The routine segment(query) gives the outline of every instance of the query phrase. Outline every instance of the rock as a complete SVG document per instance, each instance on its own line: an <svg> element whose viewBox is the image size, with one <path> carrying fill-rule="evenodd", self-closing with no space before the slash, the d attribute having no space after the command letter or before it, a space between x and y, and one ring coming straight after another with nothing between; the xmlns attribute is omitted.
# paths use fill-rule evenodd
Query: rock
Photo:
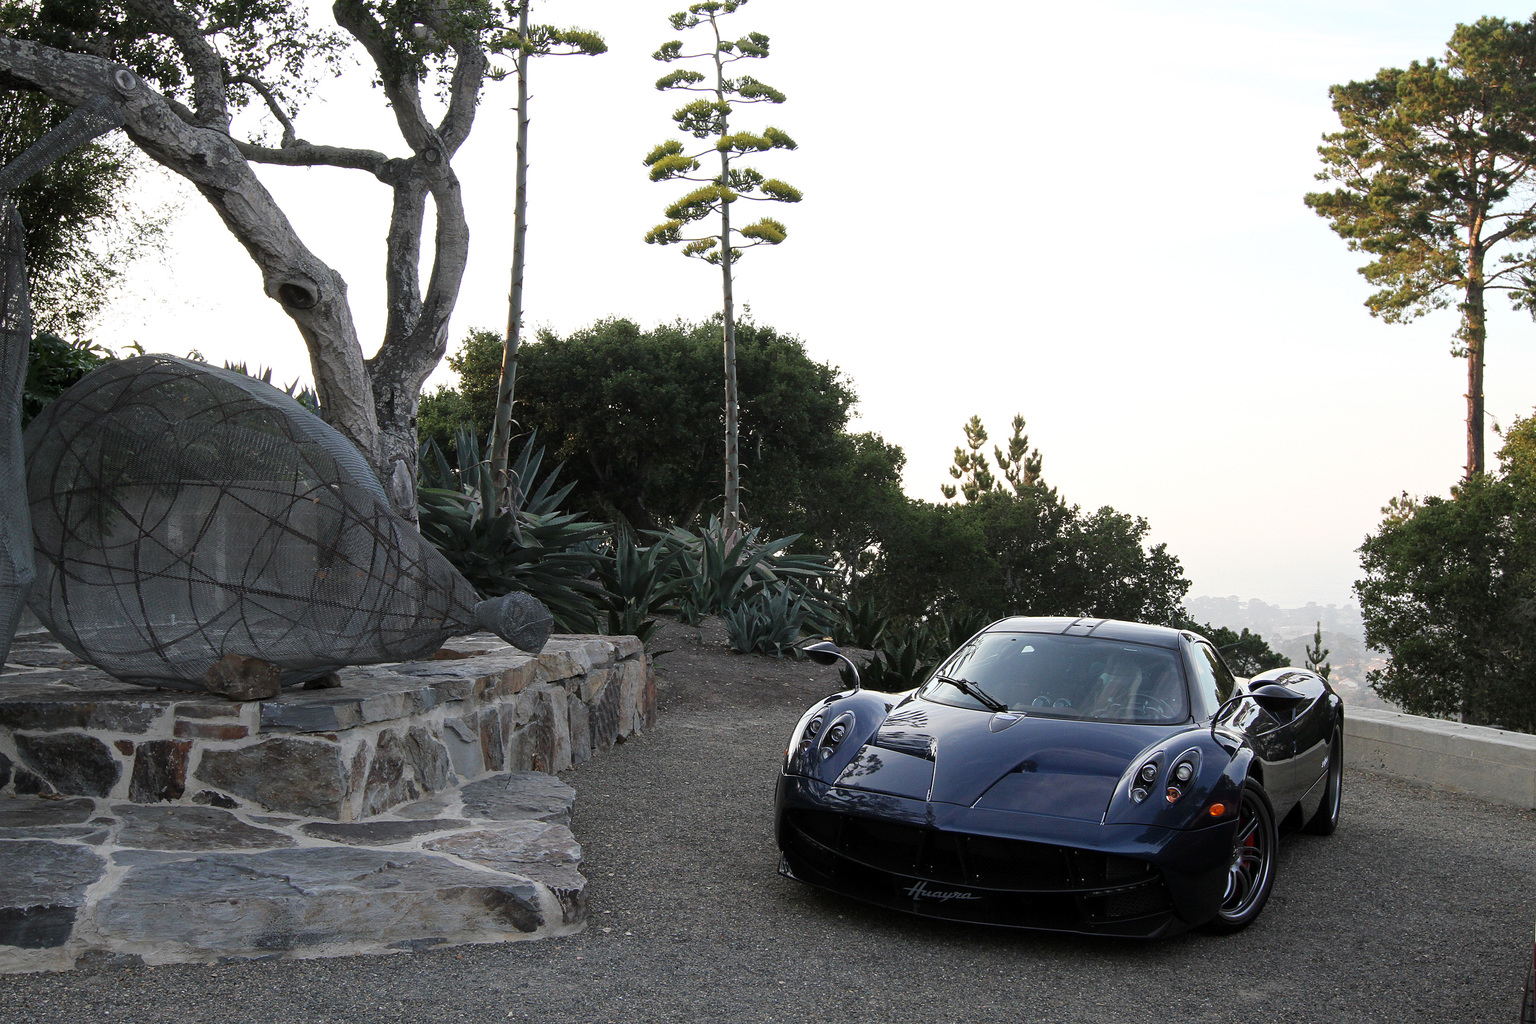
<svg viewBox="0 0 1536 1024"><path fill-rule="evenodd" d="M301 684L302 690L312 690L338 688L342 685L339 673L332 671L328 671Z"/></svg>
<svg viewBox="0 0 1536 1024"><path fill-rule="evenodd" d="M586 880L578 870L582 853L581 848L565 825L541 821L522 820L508 822L489 828L460 833L426 841L423 848L445 852L486 867L531 879L548 887L561 905L563 923L574 924L586 918Z"/></svg>
<svg viewBox="0 0 1536 1024"><path fill-rule="evenodd" d="M0 797L0 829L31 828L83 824L95 813L95 802L85 798L63 800L45 800L18 798L9 799Z"/></svg>
<svg viewBox="0 0 1536 1024"><path fill-rule="evenodd" d="M8 945L26 949L43 949L61 946L69 939L79 908L84 905L87 888L101 877L105 867L101 858L88 848L49 842L22 840L0 843L0 946Z"/></svg>
<svg viewBox="0 0 1536 1024"><path fill-rule="evenodd" d="M95 917L103 939L124 946L149 946L158 950L197 949L233 956L260 956L283 952L377 950L410 940L451 936L455 942L499 941L536 931L544 925L537 886L492 872L462 867L442 858L420 853L328 847L241 854L212 854L169 862L116 857L129 867L116 890L101 899Z"/></svg>
<svg viewBox="0 0 1536 1024"><path fill-rule="evenodd" d="M206 749L194 774L195 779L220 790L254 801L269 810L334 819L341 818L343 806L351 790L348 767L335 743L277 736L248 747L231 750Z"/></svg>
<svg viewBox="0 0 1536 1024"><path fill-rule="evenodd" d="M405 745L396 732L386 731L380 734L368 771L363 793L361 815L365 817L377 814L399 804L418 798L422 794L406 773L407 764Z"/></svg>
<svg viewBox="0 0 1536 1024"><path fill-rule="evenodd" d="M448 754L442 743L438 742L424 727L414 726L408 732L405 745L407 757L413 769L417 783L424 792L434 792L444 789L450 782L450 764Z"/></svg>
<svg viewBox="0 0 1536 1024"><path fill-rule="evenodd" d="M573 699L569 701L569 721L568 726L570 738L571 761L573 765L582 763L591 758L591 734L590 715L587 705L581 701Z"/></svg>
<svg viewBox="0 0 1536 1024"><path fill-rule="evenodd" d="M301 831L307 836L355 846L383 846L404 843L422 835L467 827L469 822L462 819L429 818L424 820L400 821L376 821L343 823L311 822L302 826Z"/></svg>
<svg viewBox="0 0 1536 1024"><path fill-rule="evenodd" d="M203 675L202 682L208 692L236 701L263 700L278 696L282 692L281 669L277 665L258 658L229 653L216 661Z"/></svg>
<svg viewBox="0 0 1536 1024"><path fill-rule="evenodd" d="M532 819L568 824L571 809L575 801L575 790L554 776L537 772L525 771L498 774L466 784L461 790L463 811L468 816L495 820Z"/></svg>
<svg viewBox="0 0 1536 1024"><path fill-rule="evenodd" d="M336 732L361 724L362 716L358 701L354 699L345 699L321 703L307 702L301 703L277 699L261 703L261 726L263 731Z"/></svg>
<svg viewBox="0 0 1536 1024"><path fill-rule="evenodd" d="M502 739L503 734L500 714L494 706L481 711L478 721L481 754L486 771L500 771L506 763Z"/></svg>
<svg viewBox="0 0 1536 1024"><path fill-rule="evenodd" d="M239 803L227 795L208 790L204 790L196 794L193 799L196 804L228 809L234 809L239 807Z"/></svg>
<svg viewBox="0 0 1536 1024"><path fill-rule="evenodd" d="M603 689L598 702L591 707L590 718L591 737L590 744L593 752L609 752L620 734L620 708L622 697L622 688L617 679L612 678Z"/></svg>
<svg viewBox="0 0 1536 1024"><path fill-rule="evenodd" d="M18 697L0 701L0 728L21 731L46 731L68 729L79 729L123 733L135 735L145 733L167 708L166 701L140 697L112 699L64 700L44 698Z"/></svg>
<svg viewBox="0 0 1536 1024"><path fill-rule="evenodd" d="M93 736L74 731L56 734L42 735L17 734L15 738L17 752L22 762L55 791L70 795L93 796L107 796L122 774L120 764L107 745Z"/></svg>
<svg viewBox="0 0 1536 1024"><path fill-rule="evenodd" d="M444 720L442 739L453 770L461 776L471 778L487 770L482 758L478 725L462 718Z"/></svg>
<svg viewBox="0 0 1536 1024"><path fill-rule="evenodd" d="M185 791L187 760L192 744L188 739L175 740L153 740L141 742L135 752L128 799L136 803L149 803L180 800Z"/></svg>
<svg viewBox="0 0 1536 1024"><path fill-rule="evenodd" d="M10 782L12 775L12 761L2 753L0 753L0 789L3 789Z"/></svg>
<svg viewBox="0 0 1536 1024"><path fill-rule="evenodd" d="M174 806L168 807L149 807L132 804L117 804L111 807L119 822L117 841L118 846L146 850L213 850L283 848L295 845L293 839L283 833L247 824L225 810L209 807Z"/></svg>

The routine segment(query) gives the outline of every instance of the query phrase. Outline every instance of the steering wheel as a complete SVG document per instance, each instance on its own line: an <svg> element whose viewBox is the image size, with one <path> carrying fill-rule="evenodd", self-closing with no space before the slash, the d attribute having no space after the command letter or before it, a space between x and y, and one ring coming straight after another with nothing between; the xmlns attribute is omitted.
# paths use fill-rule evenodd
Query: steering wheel
<svg viewBox="0 0 1536 1024"><path fill-rule="evenodd" d="M1147 717L1162 718L1171 717L1175 711L1171 702L1150 694L1142 693L1134 696L1130 701L1128 710L1137 717Z"/></svg>

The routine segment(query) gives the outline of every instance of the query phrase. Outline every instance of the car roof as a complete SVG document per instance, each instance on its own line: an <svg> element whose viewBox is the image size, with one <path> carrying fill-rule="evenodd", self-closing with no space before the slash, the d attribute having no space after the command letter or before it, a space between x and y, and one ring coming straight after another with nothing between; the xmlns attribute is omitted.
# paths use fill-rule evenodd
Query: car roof
<svg viewBox="0 0 1536 1024"><path fill-rule="evenodd" d="M1178 648L1183 631L1169 627L1117 620L1080 617L1035 617L1017 616L1000 620L987 627L984 632L1042 633L1092 637L1120 641L1132 642L1167 648Z"/></svg>

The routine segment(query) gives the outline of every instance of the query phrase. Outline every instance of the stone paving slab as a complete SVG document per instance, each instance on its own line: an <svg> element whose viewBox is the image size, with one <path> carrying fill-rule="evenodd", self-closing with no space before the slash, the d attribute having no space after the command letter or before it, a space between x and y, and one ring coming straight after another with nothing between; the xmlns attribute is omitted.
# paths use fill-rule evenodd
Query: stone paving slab
<svg viewBox="0 0 1536 1024"><path fill-rule="evenodd" d="M132 804L100 798L46 799L36 796L0 796L0 972L69 969L82 957L146 963L213 962L253 958L337 956L540 937L578 931L586 923L585 880L579 872L582 851L567 827L575 792L559 779L533 771L495 774L366 821L349 823L204 806Z"/></svg>

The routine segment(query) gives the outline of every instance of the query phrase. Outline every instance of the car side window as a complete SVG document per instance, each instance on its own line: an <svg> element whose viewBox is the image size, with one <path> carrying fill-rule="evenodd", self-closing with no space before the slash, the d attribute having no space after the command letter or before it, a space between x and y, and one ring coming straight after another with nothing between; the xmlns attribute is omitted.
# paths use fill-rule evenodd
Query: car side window
<svg viewBox="0 0 1536 1024"><path fill-rule="evenodd" d="M1197 642L1191 645L1191 653L1196 683L1195 688L1205 706L1205 717L1213 714L1223 701L1231 697L1235 689L1235 680L1209 643Z"/></svg>

